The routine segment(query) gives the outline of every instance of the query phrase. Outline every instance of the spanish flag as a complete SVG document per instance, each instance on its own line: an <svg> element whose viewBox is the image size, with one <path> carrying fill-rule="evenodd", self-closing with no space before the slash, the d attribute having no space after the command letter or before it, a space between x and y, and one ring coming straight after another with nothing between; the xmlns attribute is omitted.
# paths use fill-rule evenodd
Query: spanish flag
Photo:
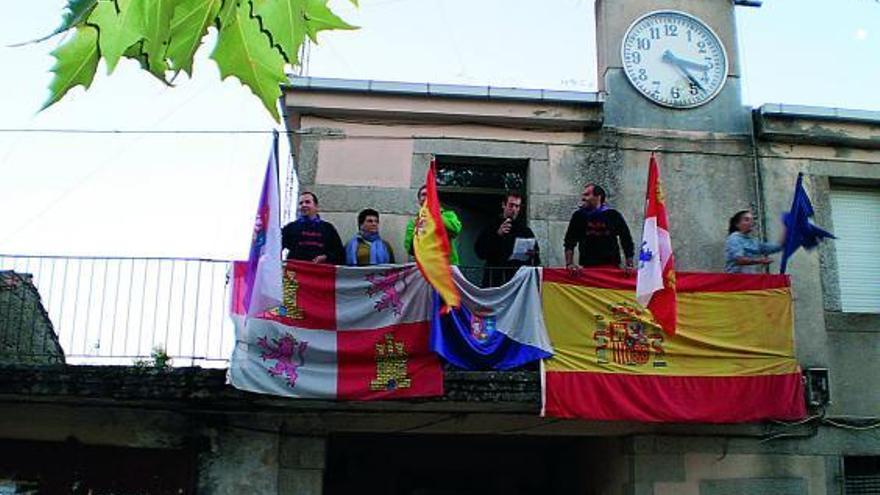
<svg viewBox="0 0 880 495"><path fill-rule="evenodd" d="M735 423L774 419L797 420L806 416L800 370L794 355L792 301L789 278L783 275L753 275L680 272L677 279L678 319L676 335L668 336L633 296L634 280L620 277L617 270L589 269L574 278L565 269L545 269L542 296L546 327L556 355L543 363L543 415L558 417L649 422Z"/></svg>
<svg viewBox="0 0 880 495"><path fill-rule="evenodd" d="M460 295L453 279L449 259L451 248L449 239L441 215L441 209L436 187L436 160L432 158L425 183L427 196L425 201L420 207L415 224L413 242L413 251L418 266L424 277L439 294L447 308L456 308L460 306Z"/></svg>

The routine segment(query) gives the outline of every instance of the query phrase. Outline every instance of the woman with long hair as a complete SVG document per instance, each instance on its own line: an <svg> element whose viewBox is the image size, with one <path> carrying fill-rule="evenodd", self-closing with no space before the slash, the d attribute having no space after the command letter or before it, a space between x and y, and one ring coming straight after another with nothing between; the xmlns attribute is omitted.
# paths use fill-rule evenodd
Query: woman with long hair
<svg viewBox="0 0 880 495"><path fill-rule="evenodd" d="M754 216L750 210L742 210L735 213L729 220L728 235L725 245L726 260L725 265L725 273L763 273L763 267L773 262L768 255L782 250L781 244L762 242L754 238L750 235L755 225Z"/></svg>

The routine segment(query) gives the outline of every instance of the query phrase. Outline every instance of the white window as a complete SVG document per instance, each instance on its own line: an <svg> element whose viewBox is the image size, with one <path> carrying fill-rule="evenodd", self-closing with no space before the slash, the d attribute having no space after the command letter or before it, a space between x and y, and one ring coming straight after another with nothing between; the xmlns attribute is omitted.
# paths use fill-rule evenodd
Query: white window
<svg viewBox="0 0 880 495"><path fill-rule="evenodd" d="M880 313L880 188L834 187L831 193L831 203L834 234L839 238L833 241L836 252L840 292L841 308L843 312L872 313Z"/></svg>

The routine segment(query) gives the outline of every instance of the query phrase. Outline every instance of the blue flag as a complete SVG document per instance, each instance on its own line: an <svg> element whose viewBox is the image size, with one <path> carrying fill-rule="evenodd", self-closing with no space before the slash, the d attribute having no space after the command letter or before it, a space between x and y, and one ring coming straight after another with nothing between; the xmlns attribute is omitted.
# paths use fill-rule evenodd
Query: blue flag
<svg viewBox="0 0 880 495"><path fill-rule="evenodd" d="M434 309L431 324L430 348L456 367L468 370L507 370L552 356L552 349L544 323L539 290L540 276L538 268L522 267L510 281L500 287L482 289L473 285L465 279L457 267L453 267L453 279L461 295L461 306L442 315L440 297L434 294Z"/></svg>
<svg viewBox="0 0 880 495"><path fill-rule="evenodd" d="M782 218L787 229L781 261L780 273L785 273L788 259L798 248L803 247L808 250L815 248L823 238L836 238L834 235L814 225L809 219L815 215L811 202L804 189L802 183L803 174L799 172L796 184L791 210Z"/></svg>

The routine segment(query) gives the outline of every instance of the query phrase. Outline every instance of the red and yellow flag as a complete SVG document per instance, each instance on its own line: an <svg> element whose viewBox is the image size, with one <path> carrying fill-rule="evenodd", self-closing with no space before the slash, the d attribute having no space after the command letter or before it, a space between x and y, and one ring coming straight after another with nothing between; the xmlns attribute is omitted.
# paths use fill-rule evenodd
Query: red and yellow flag
<svg viewBox="0 0 880 495"><path fill-rule="evenodd" d="M413 249L417 264L424 277L434 289L438 292L447 308L457 308L460 304L460 295L456 286L453 281L449 259L451 248L450 242L442 219L439 199L436 187L436 160L432 158L425 183L427 196L425 201L421 206L414 226Z"/></svg>
<svg viewBox="0 0 880 495"><path fill-rule="evenodd" d="M621 278L616 270L590 269L573 278L562 269L545 269L542 296L546 326L556 354L544 363L544 414L549 416L649 422L685 422L730 423L772 419L793 420L804 417L805 409L800 371L794 355L792 301L789 281L786 276L701 273L679 273L677 283L678 307L677 334L668 336L633 297L634 280Z"/></svg>
<svg viewBox="0 0 880 495"><path fill-rule="evenodd" d="M670 335L675 335L677 310L674 259L669 230L669 225L664 195L660 177L659 165L653 152L649 161L645 214L642 242L640 249L636 288L636 298L641 305L648 308L665 332Z"/></svg>

